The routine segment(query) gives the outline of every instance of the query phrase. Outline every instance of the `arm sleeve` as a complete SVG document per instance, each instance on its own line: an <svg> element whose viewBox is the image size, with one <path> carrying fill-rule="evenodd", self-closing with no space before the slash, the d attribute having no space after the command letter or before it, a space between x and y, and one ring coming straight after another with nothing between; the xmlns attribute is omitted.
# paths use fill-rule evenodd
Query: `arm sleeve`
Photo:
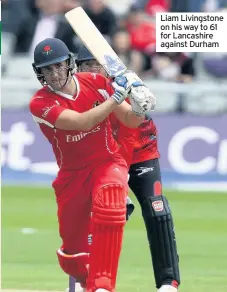
<svg viewBox="0 0 227 292"><path fill-rule="evenodd" d="M128 167L131 165L133 156L134 146L135 137L136 133L135 129L132 129L125 126L118 120L114 113L110 114L109 118L113 132L113 135L115 139L119 146L119 151L120 155L124 158L127 163ZM99 79L99 86L100 86L107 92L108 96L111 96L114 92L114 91L111 85L111 80L108 79L100 75L97 75L97 79Z"/></svg>
<svg viewBox="0 0 227 292"><path fill-rule="evenodd" d="M109 98L109 97L113 95L114 91L114 90L111 84L111 80L107 78L100 74L91 73L95 76L96 82L97 80L96 85L98 90L103 96L105 100Z"/></svg>
<svg viewBox="0 0 227 292"><path fill-rule="evenodd" d="M57 100L49 99L48 100L44 98L40 97L41 98L37 97L30 102L30 111L32 114L33 118L37 123L44 124L52 128L55 128L55 123L60 114L67 108L62 107Z"/></svg>
<svg viewBox="0 0 227 292"><path fill-rule="evenodd" d="M105 79L105 88L109 95L110 96L112 96L114 94L114 90L111 84L112 82L110 79L106 78Z"/></svg>
<svg viewBox="0 0 227 292"><path fill-rule="evenodd" d="M127 163L128 167L132 164L134 148L134 146L136 135L136 131L137 130L128 128L121 124L120 125L119 130L118 130L116 139L119 146L119 151L120 155L124 158Z"/></svg>

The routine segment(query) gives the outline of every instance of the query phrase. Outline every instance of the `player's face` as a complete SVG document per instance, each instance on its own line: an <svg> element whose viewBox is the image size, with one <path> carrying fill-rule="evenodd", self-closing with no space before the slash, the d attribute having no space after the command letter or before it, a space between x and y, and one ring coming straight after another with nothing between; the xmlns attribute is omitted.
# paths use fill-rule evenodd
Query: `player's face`
<svg viewBox="0 0 227 292"><path fill-rule="evenodd" d="M83 61L79 67L79 71L81 72L85 72L98 73L103 75L106 76L106 72L105 71L99 63L95 60L86 60L88 61Z"/></svg>
<svg viewBox="0 0 227 292"><path fill-rule="evenodd" d="M41 71L45 79L46 83L50 86L55 90L60 90L66 85L68 74L68 66L66 61L50 65L41 69Z"/></svg>

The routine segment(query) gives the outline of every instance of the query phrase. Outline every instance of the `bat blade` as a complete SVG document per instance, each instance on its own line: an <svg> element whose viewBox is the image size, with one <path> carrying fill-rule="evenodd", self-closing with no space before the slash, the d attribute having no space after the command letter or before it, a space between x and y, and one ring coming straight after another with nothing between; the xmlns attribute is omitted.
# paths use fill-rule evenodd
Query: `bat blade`
<svg viewBox="0 0 227 292"><path fill-rule="evenodd" d="M78 7L71 10L65 14L67 20L77 35L83 43L95 58L103 67L107 73L111 77L115 77L125 72L127 69L126 67L114 51L105 39L85 12L82 7Z"/></svg>

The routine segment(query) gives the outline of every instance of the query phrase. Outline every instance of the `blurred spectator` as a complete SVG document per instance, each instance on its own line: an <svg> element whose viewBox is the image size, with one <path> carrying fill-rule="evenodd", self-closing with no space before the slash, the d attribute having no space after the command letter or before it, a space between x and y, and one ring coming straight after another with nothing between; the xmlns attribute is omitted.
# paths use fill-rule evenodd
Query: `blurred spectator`
<svg viewBox="0 0 227 292"><path fill-rule="evenodd" d="M227 53L203 53L202 55L203 63L204 67L207 72L208 73L214 77L223 78L227 78Z"/></svg>
<svg viewBox="0 0 227 292"><path fill-rule="evenodd" d="M134 71L135 72L140 75L143 72L145 64L143 56L140 52L133 50L131 50L131 39L129 33L125 30L121 29L123 30L120 30L114 35L113 40L113 48L120 58L129 69Z"/></svg>
<svg viewBox="0 0 227 292"><path fill-rule="evenodd" d="M202 64L205 70L210 76L218 78L227 78L227 53L222 53L218 52L216 53L201 53ZM204 3L203 7L203 11L208 12L223 12L227 13L227 0L205 0Z"/></svg>
<svg viewBox="0 0 227 292"><path fill-rule="evenodd" d="M72 52L76 52L77 48L74 41L75 39L75 34L70 26L65 19L63 13L65 9L64 1L60 0L35 0L34 4L33 11L21 24L17 32L16 36L15 53L32 53L37 43L46 38L55 37L60 39L66 43L66 44Z"/></svg>
<svg viewBox="0 0 227 292"><path fill-rule="evenodd" d="M145 20L143 10L140 8L131 7L131 8L127 16L125 25L131 37L131 45L132 49L137 50L144 53L149 54L155 51L156 38L156 34L155 23L150 21Z"/></svg>
<svg viewBox="0 0 227 292"><path fill-rule="evenodd" d="M15 34L16 34L19 28L22 21L27 18L30 13L29 8L29 2L25 0L24 1L10 0L2 0L1 3L1 9L2 17L1 15L2 31L5 32Z"/></svg>
<svg viewBox="0 0 227 292"><path fill-rule="evenodd" d="M117 29L117 21L116 17L114 13L104 2L104 0L88 0L84 8L86 12L90 18L94 23L101 33L108 39L108 37L111 38L116 31Z"/></svg>
<svg viewBox="0 0 227 292"><path fill-rule="evenodd" d="M158 78L165 80L172 81L188 82L192 81L192 80L195 75L194 64L193 58L183 53L158 53L153 57L152 62L152 71L154 75Z"/></svg>
<svg viewBox="0 0 227 292"><path fill-rule="evenodd" d="M170 11L173 12L213 12L217 10L218 9L227 7L227 0L183 0L185 1L179 0L171 0Z"/></svg>
<svg viewBox="0 0 227 292"><path fill-rule="evenodd" d="M185 1L179 0L171 0L171 4L170 11L173 12L212 12L217 11L217 9L223 8L227 7L227 0L183 0Z"/></svg>
<svg viewBox="0 0 227 292"><path fill-rule="evenodd" d="M225 13L227 13L227 0L219 0L219 8L225 10Z"/></svg>
<svg viewBox="0 0 227 292"><path fill-rule="evenodd" d="M133 0L132 3L132 7L139 9L141 9L149 15L154 16L155 16L156 12L166 12L169 10L170 4L170 0Z"/></svg>
<svg viewBox="0 0 227 292"><path fill-rule="evenodd" d="M227 0L204 0L203 7L202 6L202 11L207 12L218 12L216 11L224 8L227 8Z"/></svg>
<svg viewBox="0 0 227 292"><path fill-rule="evenodd" d="M64 0L62 1L63 3L63 11L64 13L68 12L68 11L73 9L79 6L82 6L84 1L82 0Z"/></svg>
<svg viewBox="0 0 227 292"><path fill-rule="evenodd" d="M201 12L203 5L206 0L171 0L171 4L170 9L171 12Z"/></svg>
<svg viewBox="0 0 227 292"><path fill-rule="evenodd" d="M219 0L205 0L202 7L202 11L205 12L212 12L217 10L218 8L219 2L218 4Z"/></svg>
<svg viewBox="0 0 227 292"><path fill-rule="evenodd" d="M2 42L2 55L4 55L4 58L2 58L2 62L1 71L3 77L7 70L7 65L8 61L12 58L13 50L16 38L15 36L17 33L20 26L24 19L26 19L30 13L28 2L28 1L25 0L21 2L22 1L12 0L2 0L1 7L2 16L1 20L2 28L1 38Z"/></svg>

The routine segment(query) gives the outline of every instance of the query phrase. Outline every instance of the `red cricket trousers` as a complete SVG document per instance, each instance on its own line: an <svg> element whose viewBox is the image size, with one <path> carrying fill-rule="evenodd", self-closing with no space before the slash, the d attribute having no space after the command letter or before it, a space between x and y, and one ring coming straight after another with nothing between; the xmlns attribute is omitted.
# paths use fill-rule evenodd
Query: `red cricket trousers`
<svg viewBox="0 0 227 292"><path fill-rule="evenodd" d="M89 166L89 167L79 170L73 171L62 171L53 183L53 187L55 191L58 210L59 233L62 239L64 252L68 254L74 254L89 251L88 238L90 227L90 218L92 206L92 200L99 189L108 184L119 184L124 186L126 195L128 191L128 170L126 164L122 163L118 164L112 160L100 163L98 166L94 167Z"/></svg>

